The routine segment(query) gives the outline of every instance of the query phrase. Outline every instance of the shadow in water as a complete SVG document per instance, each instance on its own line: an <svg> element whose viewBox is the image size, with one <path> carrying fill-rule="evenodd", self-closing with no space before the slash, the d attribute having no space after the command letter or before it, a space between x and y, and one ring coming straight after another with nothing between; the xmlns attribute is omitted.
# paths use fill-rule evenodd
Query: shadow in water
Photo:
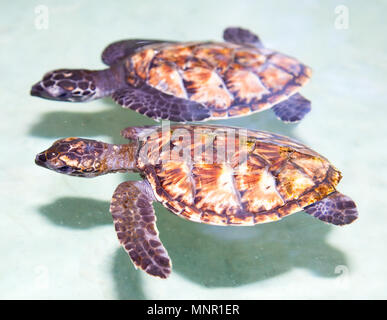
<svg viewBox="0 0 387 320"><path fill-rule="evenodd" d="M40 207L39 211L54 224L77 229L85 229L112 223L112 218L109 212L109 208L110 204L108 202L89 199L85 198L64 197L58 199L52 203Z"/></svg>
<svg viewBox="0 0 387 320"><path fill-rule="evenodd" d="M139 300L145 300L146 297L143 291L140 276L140 272L134 268L127 254L123 248L121 248L116 251L112 268L112 272L114 276L115 284L115 289L118 299Z"/></svg>
<svg viewBox="0 0 387 320"><path fill-rule="evenodd" d="M304 213L299 213L286 218L278 222L248 227L220 227L205 225L183 220L166 210L162 205L157 203L155 207L161 239L168 251L173 263L173 272L177 272L189 279L206 287L234 287L271 278L292 270L294 268L305 268L322 277L333 277L337 276L334 272L336 265L347 265L344 254L326 242L326 238L332 227ZM52 222L65 227L76 228L86 228L113 223L108 210L109 206L108 202L84 198L62 198L40 208L40 212ZM124 250L120 249L116 252L112 268L118 297L122 299L145 298L141 288L140 271L135 270Z"/></svg>
<svg viewBox="0 0 387 320"><path fill-rule="evenodd" d="M109 202L94 200L85 198L65 197L57 200L50 204L39 207L40 213L53 223L60 226L78 229L86 229L109 224L113 224L112 218L109 212ZM122 247L116 251L111 269L114 276L117 295L119 299L145 299L140 280L140 273L135 269L130 261L128 256Z"/></svg>
<svg viewBox="0 0 387 320"><path fill-rule="evenodd" d="M207 287L232 287L268 279L292 270L295 267L307 269L322 277L335 277L334 269L338 265L346 265L346 260L344 254L326 243L326 238L332 227L304 213L297 213L278 222L247 227L219 227L194 223L180 219L167 211L161 204L156 204L160 236L172 259L175 272L179 272L188 278Z"/></svg>
<svg viewBox="0 0 387 320"><path fill-rule="evenodd" d="M30 129L29 134L33 136L52 138L58 138L74 136L81 137L108 136L112 138L111 142L116 143L125 143L126 140L120 136L120 131L125 128L130 126L151 125L158 124L155 121L136 112L121 108L112 101L106 104L112 105L109 109L97 112L87 111L88 103L80 104L67 104L71 110L78 106L80 110L85 110L85 112L61 111L56 111L45 113L38 123L34 124Z"/></svg>
<svg viewBox="0 0 387 320"><path fill-rule="evenodd" d="M56 111L45 113L40 120L40 121L31 127L29 134L33 136L58 138L74 136L83 137L88 137L105 135L111 137L113 143L125 143L126 140L120 136L120 131L125 128L130 126L153 125L161 124L134 111L122 108L109 98L105 98L104 102L110 109L97 112L87 111L88 103L80 104L64 104L69 105L69 109L85 110L85 112L63 111ZM253 114L247 117L235 118L207 122L210 124L240 127L252 129L269 131L291 137L298 139L293 134L293 130L299 124L286 124L276 118L271 109L260 113Z"/></svg>

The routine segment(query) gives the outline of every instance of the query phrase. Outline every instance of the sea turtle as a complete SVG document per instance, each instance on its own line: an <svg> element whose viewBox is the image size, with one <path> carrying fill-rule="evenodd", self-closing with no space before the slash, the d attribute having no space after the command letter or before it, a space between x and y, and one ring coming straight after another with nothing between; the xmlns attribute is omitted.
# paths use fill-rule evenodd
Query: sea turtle
<svg viewBox="0 0 387 320"><path fill-rule="evenodd" d="M82 177L93 177L112 172L136 171L143 177L143 181L127 181L120 184L114 192L110 208L119 240L136 266L154 276L165 278L171 273L171 263L166 250L159 239L152 202L158 201L176 215L192 221L215 225L247 226L274 221L302 210L323 221L337 225L349 224L358 217L356 206L352 200L335 189L341 178L340 172L325 158L304 145L289 138L267 132L217 126L180 124L171 126L129 127L120 133L131 142L124 144L110 144L97 141L72 137L58 140L48 149L38 154L35 160L36 164L61 173Z"/></svg>
<svg viewBox="0 0 387 320"><path fill-rule="evenodd" d="M277 117L286 122L295 122L301 120L311 109L309 101L301 96L298 92L311 76L311 69L294 58L263 47L262 43L256 35L247 30L239 28L227 28L224 32L224 42L181 42L154 40L126 40L113 43L103 51L102 61L110 67L104 70L93 71L80 69L61 69L47 73L44 78L32 87L31 95L54 100L78 102L88 101L110 95L118 104L157 120L162 119L180 122L208 120L242 116L261 111L272 107Z"/></svg>

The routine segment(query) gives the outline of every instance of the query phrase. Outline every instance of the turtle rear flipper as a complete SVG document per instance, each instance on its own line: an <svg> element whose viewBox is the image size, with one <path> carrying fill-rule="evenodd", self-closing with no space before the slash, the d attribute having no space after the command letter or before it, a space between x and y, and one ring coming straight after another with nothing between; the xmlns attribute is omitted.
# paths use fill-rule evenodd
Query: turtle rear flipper
<svg viewBox="0 0 387 320"><path fill-rule="evenodd" d="M336 191L332 193L327 197L311 205L304 208L307 213L325 222L330 223L337 225L344 225L352 223L353 221L357 219L358 215L357 209L355 204L352 199Z"/></svg>
<svg viewBox="0 0 387 320"><path fill-rule="evenodd" d="M162 43L167 41L160 40L133 39L131 40L124 40L112 43L105 48L102 54L102 60L105 64L110 66L115 62L119 60L136 52L137 49L144 46L156 43Z"/></svg>
<svg viewBox="0 0 387 320"><path fill-rule="evenodd" d="M306 114L310 112L311 108L311 102L298 93L297 93L288 98L288 99L277 104L273 108L274 112L279 119L285 122L297 122L303 119Z"/></svg>
<svg viewBox="0 0 387 320"><path fill-rule="evenodd" d="M181 98L164 93L144 83L137 87L128 86L118 90L112 95L113 100L124 107L129 108L147 116L157 120L161 119L180 122L195 121L201 121L210 117L210 111L200 103L194 101Z"/></svg>
<svg viewBox="0 0 387 320"><path fill-rule="evenodd" d="M229 27L224 30L223 37L225 41L241 45L252 45L258 48L262 48L264 47L259 37L250 31L249 30L237 27Z"/></svg>
<svg viewBox="0 0 387 320"><path fill-rule="evenodd" d="M171 271L171 262L167 252L159 238L156 223L156 217L152 206L153 198L153 194L149 185L143 181L128 181L120 184L114 192L110 208L118 238L120 242L126 250L135 266L140 268L152 276L157 276L161 278L167 278Z"/></svg>

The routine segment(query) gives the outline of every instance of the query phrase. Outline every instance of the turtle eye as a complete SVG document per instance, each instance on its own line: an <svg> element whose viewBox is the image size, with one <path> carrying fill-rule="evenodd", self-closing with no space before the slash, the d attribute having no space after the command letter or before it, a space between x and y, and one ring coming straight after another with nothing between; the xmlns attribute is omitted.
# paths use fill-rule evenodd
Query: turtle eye
<svg viewBox="0 0 387 320"><path fill-rule="evenodd" d="M47 159L50 160L58 156L58 153L56 152L49 152L47 155Z"/></svg>

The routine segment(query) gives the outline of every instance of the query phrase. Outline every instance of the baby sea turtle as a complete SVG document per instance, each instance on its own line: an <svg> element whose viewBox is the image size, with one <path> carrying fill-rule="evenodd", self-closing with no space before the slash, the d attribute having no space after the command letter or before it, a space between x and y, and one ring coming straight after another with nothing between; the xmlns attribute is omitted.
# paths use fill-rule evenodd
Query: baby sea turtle
<svg viewBox="0 0 387 320"><path fill-rule="evenodd" d="M136 171L143 177L143 181L127 181L120 184L114 192L110 207L119 241L128 253L135 266L154 276L165 278L171 273L171 263L167 252L159 239L152 202L158 201L176 215L192 221L215 225L247 226L274 221L302 210L323 221L337 225L344 225L353 222L358 216L355 202L335 189L341 178L340 172L325 158L309 148L289 138L267 132L216 126L194 125L172 125L174 126L130 127L121 132L124 137L131 140L128 144L110 144L97 141L72 137L56 141L49 149L38 154L35 161L39 165L60 173L82 177L93 177L107 173Z"/></svg>
<svg viewBox="0 0 387 320"><path fill-rule="evenodd" d="M301 96L298 92L311 76L311 69L293 58L272 50L264 48L258 36L245 29L237 28L227 28L224 32L224 42L182 42L151 40L125 40L111 44L103 52L101 60L110 67L104 70L93 71L80 69L61 69L47 73L42 80L33 86L31 91L32 95L54 100L80 102L111 96L118 104L157 120L162 119L180 122L197 121L243 116L268 109L272 106L277 117L286 122L295 122L301 120L311 109L309 101Z"/></svg>

